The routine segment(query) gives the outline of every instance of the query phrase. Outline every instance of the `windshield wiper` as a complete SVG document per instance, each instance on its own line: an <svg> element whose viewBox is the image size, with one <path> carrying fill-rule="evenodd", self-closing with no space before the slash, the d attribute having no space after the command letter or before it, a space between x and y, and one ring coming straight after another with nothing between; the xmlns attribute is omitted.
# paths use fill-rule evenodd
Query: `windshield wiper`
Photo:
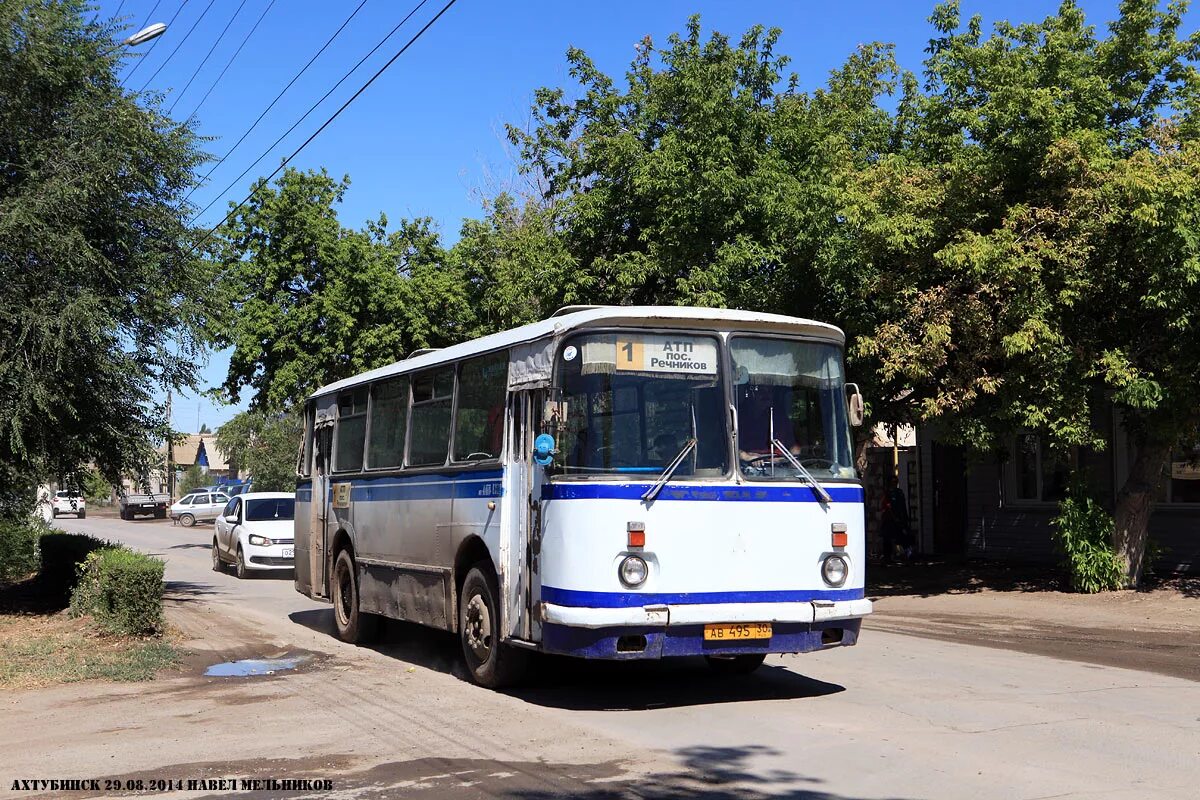
<svg viewBox="0 0 1200 800"><path fill-rule="evenodd" d="M818 482L809 470L791 453L789 449L783 446L778 439L773 438L771 441L772 447L778 448L783 455L802 477L806 479L811 485L814 492L822 502L827 504L832 502L832 497Z"/></svg>
<svg viewBox="0 0 1200 800"><path fill-rule="evenodd" d="M648 503L654 500L679 466L697 445L697 439L693 437L688 440L680 451L666 467L654 485L649 488L640 498Z"/></svg>

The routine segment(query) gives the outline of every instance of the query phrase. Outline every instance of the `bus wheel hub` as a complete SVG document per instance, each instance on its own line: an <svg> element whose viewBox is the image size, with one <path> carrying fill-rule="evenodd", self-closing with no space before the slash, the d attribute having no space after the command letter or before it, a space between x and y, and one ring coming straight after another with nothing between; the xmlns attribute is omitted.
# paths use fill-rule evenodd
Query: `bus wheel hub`
<svg viewBox="0 0 1200 800"><path fill-rule="evenodd" d="M486 604L481 596L475 595L469 601L466 608L466 634L467 642L473 653L481 662L486 661L489 655L491 647L491 636L490 613Z"/></svg>

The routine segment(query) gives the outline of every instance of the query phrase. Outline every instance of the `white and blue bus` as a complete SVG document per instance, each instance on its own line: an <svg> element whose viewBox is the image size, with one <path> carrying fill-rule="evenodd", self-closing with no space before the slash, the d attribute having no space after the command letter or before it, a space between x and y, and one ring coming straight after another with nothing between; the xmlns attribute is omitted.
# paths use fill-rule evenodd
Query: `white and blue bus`
<svg viewBox="0 0 1200 800"><path fill-rule="evenodd" d="M469 672L483 686L500 686L517 678L527 650L607 660L702 655L721 673L750 672L770 653L798 653L854 644L871 603L864 596L864 491L855 471L850 426L861 421L861 396L843 374L844 334L834 326L797 318L730 310L675 307L571 307L549 319L440 350L419 352L405 360L325 387L308 398L296 507L295 570L297 591L332 602L339 637L350 642L367 641L383 616L458 632Z"/></svg>

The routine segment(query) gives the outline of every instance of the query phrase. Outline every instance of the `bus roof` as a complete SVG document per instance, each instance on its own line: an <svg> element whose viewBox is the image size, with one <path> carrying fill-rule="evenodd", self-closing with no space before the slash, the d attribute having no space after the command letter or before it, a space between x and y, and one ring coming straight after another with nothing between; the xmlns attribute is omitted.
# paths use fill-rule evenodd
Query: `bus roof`
<svg viewBox="0 0 1200 800"><path fill-rule="evenodd" d="M575 311L433 351L418 351L418 355L321 387L308 397L315 398L382 378L401 374L551 336L563 335L579 328L619 325L659 325L665 327L708 327L762 332L791 333L827 339L844 345L845 337L841 329L827 323L789 316L731 309L673 306L598 306Z"/></svg>

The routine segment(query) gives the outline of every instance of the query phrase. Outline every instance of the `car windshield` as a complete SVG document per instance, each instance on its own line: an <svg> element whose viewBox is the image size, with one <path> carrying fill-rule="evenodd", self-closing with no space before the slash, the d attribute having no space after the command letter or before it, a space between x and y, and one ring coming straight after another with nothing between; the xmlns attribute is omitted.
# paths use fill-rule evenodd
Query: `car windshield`
<svg viewBox="0 0 1200 800"><path fill-rule="evenodd" d="M293 520L295 499L290 497L279 498L253 499L246 501L246 521Z"/></svg>
<svg viewBox="0 0 1200 800"><path fill-rule="evenodd" d="M675 476L721 476L727 471L728 439L717 338L691 334L662 335L631 331L573 337L559 353L560 418L552 421L560 455L553 470L556 475L657 475L676 458L691 438L697 439L696 446L676 469Z"/></svg>
<svg viewBox="0 0 1200 800"><path fill-rule="evenodd" d="M794 480L802 476L785 452L818 478L855 477L849 429L840 349L835 345L791 340L740 336L732 338L730 346L738 424L738 450L741 473L748 478L760 480Z"/></svg>

